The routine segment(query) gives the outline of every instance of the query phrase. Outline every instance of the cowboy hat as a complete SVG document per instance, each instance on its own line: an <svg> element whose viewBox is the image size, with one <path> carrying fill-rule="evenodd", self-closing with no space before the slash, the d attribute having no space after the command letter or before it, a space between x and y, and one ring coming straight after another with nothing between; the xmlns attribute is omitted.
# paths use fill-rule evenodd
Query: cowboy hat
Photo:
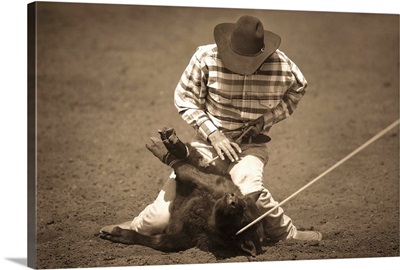
<svg viewBox="0 0 400 270"><path fill-rule="evenodd" d="M249 75L254 73L268 57L276 51L280 44L281 40L280 36L264 29L260 20L254 17L245 15L245 16L240 17L236 23L221 23L214 27L214 38L217 45L219 54L225 67L236 73L244 75Z"/></svg>

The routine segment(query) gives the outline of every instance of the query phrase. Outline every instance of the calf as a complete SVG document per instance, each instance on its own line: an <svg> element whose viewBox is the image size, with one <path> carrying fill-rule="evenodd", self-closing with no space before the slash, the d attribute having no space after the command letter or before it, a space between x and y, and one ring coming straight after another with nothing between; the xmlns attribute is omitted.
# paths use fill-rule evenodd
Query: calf
<svg viewBox="0 0 400 270"><path fill-rule="evenodd" d="M173 252L185 250L194 247L211 252L217 256L227 257L246 254L254 256L262 251L261 246L264 233L261 225L257 224L235 237L236 232L259 216L259 212L255 203L261 193L257 192L244 196L231 180L229 175L220 171L214 166L207 166L198 152L188 144L183 144L178 138L172 128L159 130L162 141L152 138L152 144L146 146L152 153L164 163L168 164L174 169L176 176L176 197L173 203L170 221L163 234L147 236L134 231L116 226L106 227L101 232L100 237L115 242L135 245L141 245L165 252Z"/></svg>

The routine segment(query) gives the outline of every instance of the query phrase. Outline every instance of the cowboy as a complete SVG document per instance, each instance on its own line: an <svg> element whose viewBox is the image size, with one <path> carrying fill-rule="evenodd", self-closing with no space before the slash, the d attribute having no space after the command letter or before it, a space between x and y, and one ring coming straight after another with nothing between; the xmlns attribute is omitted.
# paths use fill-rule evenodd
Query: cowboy
<svg viewBox="0 0 400 270"><path fill-rule="evenodd" d="M290 116L305 93L307 82L300 70L283 52L278 49L282 38L276 34L264 29L260 19L250 16L242 16L234 23L224 23L217 25L214 29L215 44L200 46L192 57L176 88L174 96L175 106L184 120L197 131L196 136L191 143L207 160L213 160L214 165L225 169L244 195L256 191L262 191L257 203L261 213L265 213L278 204L264 184L264 168L268 160L267 143L270 139L267 135L272 126ZM171 204L175 196L175 176L172 174L153 203L149 205L130 223L124 226L141 233L149 235L161 233L169 221ZM275 211L262 220L266 237L276 241L287 239L312 240L322 240L321 233L314 231L298 231L291 220L279 206ZM248 127L252 127L245 136L241 136Z"/></svg>

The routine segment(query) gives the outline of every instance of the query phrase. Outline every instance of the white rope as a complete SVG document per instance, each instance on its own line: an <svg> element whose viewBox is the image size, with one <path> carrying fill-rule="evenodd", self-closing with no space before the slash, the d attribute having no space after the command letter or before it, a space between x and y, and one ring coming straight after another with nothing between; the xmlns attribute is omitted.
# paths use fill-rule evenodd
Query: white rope
<svg viewBox="0 0 400 270"><path fill-rule="evenodd" d="M279 207L307 188L313 184L333 170L342 164L362 150L385 134L390 130L396 126L400 124L400 118L394 122L386 128L377 134L369 140L348 155L335 164L317 177L295 192L287 198L265 213L238 231L235 235L237 235L241 233L274 211Z"/></svg>

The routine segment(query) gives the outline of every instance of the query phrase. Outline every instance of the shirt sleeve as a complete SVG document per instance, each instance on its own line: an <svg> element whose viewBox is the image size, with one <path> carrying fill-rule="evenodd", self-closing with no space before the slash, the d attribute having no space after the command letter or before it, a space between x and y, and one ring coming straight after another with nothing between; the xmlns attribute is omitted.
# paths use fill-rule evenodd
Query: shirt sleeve
<svg viewBox="0 0 400 270"><path fill-rule="evenodd" d="M208 70L206 65L200 59L201 55L198 49L192 57L189 64L182 75L174 93L174 104L184 121L197 130L202 138L206 140L211 133L217 130L217 128L208 117L205 111L205 100L207 93L207 84Z"/></svg>
<svg viewBox="0 0 400 270"><path fill-rule="evenodd" d="M271 109L268 113L264 115L264 130L270 130L271 126L289 117L294 111L297 107L299 102L304 95L308 84L305 78L298 67L290 59L283 55L291 70L293 77L292 83L281 99L277 106Z"/></svg>

